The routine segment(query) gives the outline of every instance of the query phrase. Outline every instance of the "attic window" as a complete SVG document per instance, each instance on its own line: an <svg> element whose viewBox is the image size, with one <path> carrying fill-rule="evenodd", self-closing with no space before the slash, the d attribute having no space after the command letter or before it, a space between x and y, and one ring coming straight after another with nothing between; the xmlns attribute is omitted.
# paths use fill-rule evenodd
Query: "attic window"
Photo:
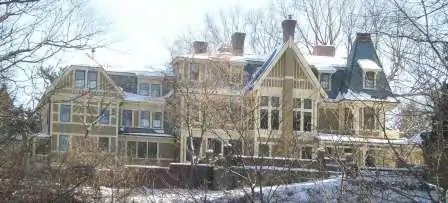
<svg viewBox="0 0 448 203"><path fill-rule="evenodd" d="M364 88L367 89L372 89L376 88L376 72L372 71L368 71L364 73Z"/></svg>
<svg viewBox="0 0 448 203"><path fill-rule="evenodd" d="M320 76L320 83L323 89L326 90L330 90L331 86L330 85L330 73L321 73Z"/></svg>

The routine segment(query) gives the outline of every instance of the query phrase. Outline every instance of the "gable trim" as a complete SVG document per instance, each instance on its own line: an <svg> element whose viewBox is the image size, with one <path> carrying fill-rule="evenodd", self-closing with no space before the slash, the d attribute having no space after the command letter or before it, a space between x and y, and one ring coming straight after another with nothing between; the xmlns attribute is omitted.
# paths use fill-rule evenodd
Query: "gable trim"
<svg viewBox="0 0 448 203"><path fill-rule="evenodd" d="M292 48L295 53L296 58L299 62L304 68L306 70L304 70L307 75L318 88L320 93L324 98L328 97L325 91L321 86L319 82L312 72L311 68L306 61L306 60L299 50L297 46L297 44L296 46L290 38L286 43L284 43L282 47L277 53L273 60L262 74L260 78L256 82L255 80L254 88L259 88L261 84L275 65L277 64L280 59L284 54L286 52L287 48ZM302 63L305 61L307 63Z"/></svg>

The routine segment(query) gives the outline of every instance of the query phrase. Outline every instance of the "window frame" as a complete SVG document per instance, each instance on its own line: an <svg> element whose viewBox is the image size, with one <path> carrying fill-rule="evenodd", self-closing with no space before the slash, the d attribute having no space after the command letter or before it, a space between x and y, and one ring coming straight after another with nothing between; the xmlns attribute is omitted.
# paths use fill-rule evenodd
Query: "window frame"
<svg viewBox="0 0 448 203"><path fill-rule="evenodd" d="M330 73L320 73L319 76L319 82L322 88L327 91L331 90L331 78L332 74ZM328 75L328 77L326 77L327 81L327 87L324 87L322 84L324 77L321 77L324 75Z"/></svg>
<svg viewBox="0 0 448 203"><path fill-rule="evenodd" d="M144 83L139 83L138 86L138 94L141 95L146 96L150 96L151 94L151 84L149 83L142 82ZM142 86L146 87L148 88L142 88Z"/></svg>
<svg viewBox="0 0 448 203"><path fill-rule="evenodd" d="M152 117L151 124L150 124L153 129L163 129L163 112L152 112ZM159 125L161 126L156 127L154 124L156 123L154 122L159 120L157 119L155 119L157 114L160 114L160 123Z"/></svg>
<svg viewBox="0 0 448 203"><path fill-rule="evenodd" d="M98 137L98 147L99 151L104 152L109 152L110 146L110 138L108 137ZM101 143L101 139L102 140L104 141L105 140L107 141L103 143ZM104 144L106 144L106 146L102 146L102 144L106 143Z"/></svg>
<svg viewBox="0 0 448 203"><path fill-rule="evenodd" d="M73 118L72 120L72 105L70 104L59 104L59 122L64 123L72 122ZM68 105L68 120L62 119L63 117L63 110L64 108L62 107L67 107Z"/></svg>
<svg viewBox="0 0 448 203"><path fill-rule="evenodd" d="M58 136L58 146L57 148L59 152L68 152L69 148L70 148L69 141L69 135L61 134L59 135ZM66 143L65 142L66 147L65 145L65 149L66 150L62 149L61 142L62 144L61 139L62 141L61 137L65 137Z"/></svg>
<svg viewBox="0 0 448 203"><path fill-rule="evenodd" d="M363 89L376 89L377 87L377 73L378 73L377 71L369 70L363 70ZM367 77L368 73L373 73L373 80L372 87L368 87L366 84L367 84Z"/></svg>
<svg viewBox="0 0 448 203"><path fill-rule="evenodd" d="M147 129L151 128L151 112L149 111L140 111L139 114L140 114L139 117L139 128L143 128ZM147 113L147 126L144 126L142 121L144 120L142 116L145 114L143 113Z"/></svg>
<svg viewBox="0 0 448 203"><path fill-rule="evenodd" d="M161 97L162 93L162 85L158 83L151 83L150 86L150 93L151 97ZM158 93L158 95L154 95L153 93L155 92L152 92L156 90L154 89L157 89ZM158 88L153 88L155 87L153 86L158 86Z"/></svg>
<svg viewBox="0 0 448 203"><path fill-rule="evenodd" d="M75 88L78 89L85 89L86 87L86 74L87 70L75 70L75 78L74 76L75 82ZM81 79L78 79L78 73L82 73L82 86L81 88L80 83Z"/></svg>
<svg viewBox="0 0 448 203"><path fill-rule="evenodd" d="M313 127L314 123L313 119L315 115L314 110L314 103L316 102L311 99L307 98L294 98L293 111L293 115L292 113L293 119L293 131L298 132L313 132L314 128ZM310 124L311 125L310 130L305 131L305 129L309 129L305 127L305 114L307 114L308 113L312 114L311 115L311 119ZM300 116L300 119L295 119ZM296 125L299 124L299 126ZM310 106L307 105L309 104Z"/></svg>
<svg viewBox="0 0 448 203"><path fill-rule="evenodd" d="M110 116L111 111L110 108L106 107L104 108L99 108L102 110L98 113L100 113L100 118L98 122L101 124L106 125L110 125L111 121L111 114ZM106 120L103 120L105 116L104 113L107 112L107 118L107 122L105 122Z"/></svg>
<svg viewBox="0 0 448 203"><path fill-rule="evenodd" d="M122 120L121 125L124 127L133 127L133 115L134 117L133 113L134 111L130 109L122 109ZM130 115L130 126L126 125L125 124L125 112L131 112Z"/></svg>
<svg viewBox="0 0 448 203"><path fill-rule="evenodd" d="M86 87L90 90L94 90L98 89L98 79L99 75L98 71L89 70L87 71L86 72ZM93 74L94 72L95 76L94 80L92 80L90 76L91 76L92 72ZM95 81L93 82L95 82L95 87L92 88L91 82Z"/></svg>

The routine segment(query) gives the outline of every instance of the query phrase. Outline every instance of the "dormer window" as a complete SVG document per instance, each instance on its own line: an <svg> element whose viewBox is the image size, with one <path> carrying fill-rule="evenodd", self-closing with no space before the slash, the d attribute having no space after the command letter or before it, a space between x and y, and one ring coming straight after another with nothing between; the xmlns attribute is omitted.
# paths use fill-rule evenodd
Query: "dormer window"
<svg viewBox="0 0 448 203"><path fill-rule="evenodd" d="M330 73L321 73L320 76L320 83L323 89L325 90L329 90L331 89L330 76L331 76Z"/></svg>
<svg viewBox="0 0 448 203"><path fill-rule="evenodd" d="M376 82L377 80L377 76L378 72L382 71L382 68L375 62L369 59L359 59L357 62L360 67L363 71L363 88L366 89L375 89L377 86Z"/></svg>
<svg viewBox="0 0 448 203"><path fill-rule="evenodd" d="M364 73L364 88L367 89L372 89L376 88L376 72L372 71L368 71Z"/></svg>

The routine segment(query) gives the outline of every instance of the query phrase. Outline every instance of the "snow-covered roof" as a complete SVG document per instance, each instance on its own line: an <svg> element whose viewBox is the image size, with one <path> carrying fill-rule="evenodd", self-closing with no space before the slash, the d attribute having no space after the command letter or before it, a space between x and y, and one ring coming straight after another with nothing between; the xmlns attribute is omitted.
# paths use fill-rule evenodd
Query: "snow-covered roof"
<svg viewBox="0 0 448 203"><path fill-rule="evenodd" d="M155 133L123 133L126 135L138 136L155 137L169 137L173 138L174 136L169 134L165 134L165 131L162 129L157 129L159 130L154 129L154 131L159 131ZM159 132L161 133L158 133Z"/></svg>
<svg viewBox="0 0 448 203"><path fill-rule="evenodd" d="M361 143L382 144L383 144L405 145L410 144L410 142L407 138L391 139L374 138L370 138L356 137L347 135L327 134L320 134L316 136L318 137L317 138L322 141L337 142Z"/></svg>
<svg viewBox="0 0 448 203"><path fill-rule="evenodd" d="M204 54L192 54L182 55L179 57L191 58L195 59L208 60L228 60L232 62L243 62L243 63L247 61L265 61L267 57L266 55L245 54L243 55L233 55L232 53L228 53L210 54L206 53Z"/></svg>
<svg viewBox="0 0 448 203"><path fill-rule="evenodd" d="M167 95L159 97L156 97L141 95L128 92L123 92L124 94L124 100L128 101L141 102L148 101L161 102L165 102L165 99L169 97L173 92L173 90L171 90Z"/></svg>
<svg viewBox="0 0 448 203"><path fill-rule="evenodd" d="M337 57L321 56L311 55L306 55L308 56L304 56L308 63L310 65L314 66L319 72L332 73L336 72L338 67L339 68L345 68L346 66L346 60L345 58Z"/></svg>
<svg viewBox="0 0 448 203"><path fill-rule="evenodd" d="M369 59L361 59L357 60L358 65L364 70L376 71L380 71L382 70L381 67L377 66L379 65L373 61Z"/></svg>
<svg viewBox="0 0 448 203"><path fill-rule="evenodd" d="M345 100L356 101L369 101L388 102L395 103L399 101L397 99L393 97L379 98L372 98L372 96L364 92L354 92L353 90L349 89L345 92L346 93L340 92L339 93L335 99L327 99L328 102L337 102Z"/></svg>

